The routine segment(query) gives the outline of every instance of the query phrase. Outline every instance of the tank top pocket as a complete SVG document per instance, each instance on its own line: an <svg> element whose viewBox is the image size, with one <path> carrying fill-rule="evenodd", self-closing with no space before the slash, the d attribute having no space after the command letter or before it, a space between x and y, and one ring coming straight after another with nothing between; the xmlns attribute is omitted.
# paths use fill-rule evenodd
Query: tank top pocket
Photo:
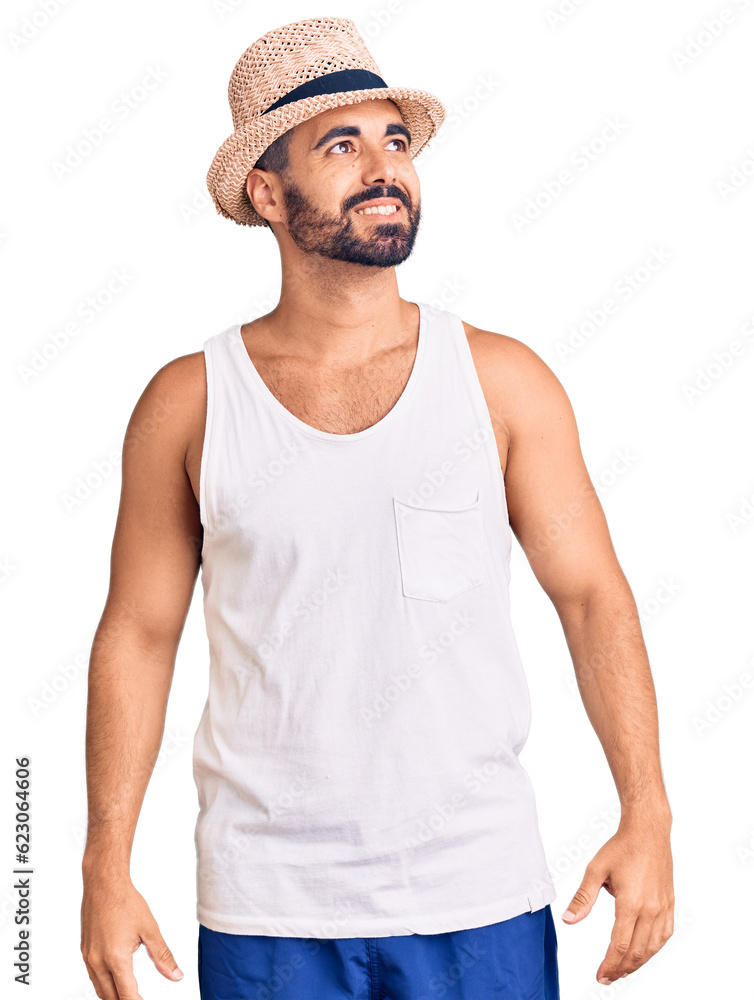
<svg viewBox="0 0 754 1000"><path fill-rule="evenodd" d="M409 598L446 603L462 593L484 582L484 535L480 494L478 491L475 501L466 507L447 509L415 506L393 497L403 595Z"/></svg>

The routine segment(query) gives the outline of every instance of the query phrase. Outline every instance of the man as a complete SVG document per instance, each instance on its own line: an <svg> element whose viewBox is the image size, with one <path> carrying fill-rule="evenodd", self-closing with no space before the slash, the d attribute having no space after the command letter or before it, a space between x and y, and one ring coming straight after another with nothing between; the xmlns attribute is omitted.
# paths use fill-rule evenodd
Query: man
<svg viewBox="0 0 754 1000"><path fill-rule="evenodd" d="M214 159L207 181L219 213L241 224L270 226L283 263L280 302L273 312L208 338L202 351L178 358L156 373L136 405L124 445L122 494L113 547L111 587L92 650L87 724L88 836L83 864L82 953L99 997L113 1000L137 996L131 956L141 942L167 979L182 975L144 899L131 884L128 861L138 814L159 747L176 653L200 565L210 649L210 690L194 741L194 774L199 794L198 857L199 980L203 1000L274 996L284 1000L336 997L558 998L557 944L550 904L555 898L537 827L533 790L518 760L531 722L528 692L510 623L508 589L512 531L561 618L587 712L606 753L623 807L618 831L594 856L568 909L573 923L588 915L603 885L616 899L615 929L596 978L609 983L638 969L669 940L673 924L671 817L661 775L654 690L635 605L582 457L572 408L560 383L544 362L523 343L399 297L395 268L411 254L420 220L420 184L412 159L443 123L444 107L425 91L389 88L349 19L315 18L272 31L246 50L234 70L229 91L235 130ZM449 181L448 210L463 196Z"/></svg>

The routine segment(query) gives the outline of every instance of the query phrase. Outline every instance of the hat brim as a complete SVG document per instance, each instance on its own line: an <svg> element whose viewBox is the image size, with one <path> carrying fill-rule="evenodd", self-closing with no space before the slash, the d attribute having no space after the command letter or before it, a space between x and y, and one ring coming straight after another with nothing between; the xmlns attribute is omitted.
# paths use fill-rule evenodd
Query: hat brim
<svg viewBox="0 0 754 1000"><path fill-rule="evenodd" d="M371 88L363 90L320 95L287 104L253 120L236 131L225 140L216 153L207 175L207 186L219 214L242 225L265 225L265 221L252 206L246 191L246 181L248 174L265 149L284 132L326 110L370 100L392 100L396 105L411 135L410 154L413 159L436 133L444 121L446 113L444 105L433 95L425 91L409 88Z"/></svg>

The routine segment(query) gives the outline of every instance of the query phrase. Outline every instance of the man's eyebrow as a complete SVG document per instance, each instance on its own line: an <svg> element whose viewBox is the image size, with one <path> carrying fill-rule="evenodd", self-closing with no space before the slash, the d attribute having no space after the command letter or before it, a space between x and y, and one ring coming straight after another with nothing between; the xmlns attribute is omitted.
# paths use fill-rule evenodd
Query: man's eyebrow
<svg viewBox="0 0 754 1000"><path fill-rule="evenodd" d="M315 151L336 138L352 136L357 137L362 134L358 126L348 126L344 125L335 127L331 129L323 136L319 140L311 150ZM386 136L399 134L405 137L410 146L411 141L411 134L405 125L397 123L389 123L386 128Z"/></svg>

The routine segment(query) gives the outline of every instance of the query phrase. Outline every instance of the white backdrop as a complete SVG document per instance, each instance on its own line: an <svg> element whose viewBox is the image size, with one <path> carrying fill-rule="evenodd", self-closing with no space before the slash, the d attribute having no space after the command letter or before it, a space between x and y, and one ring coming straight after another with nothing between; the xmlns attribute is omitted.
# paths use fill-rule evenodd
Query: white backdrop
<svg viewBox="0 0 754 1000"><path fill-rule="evenodd" d="M554 902L563 1000L614 996L754 996L745 968L752 932L754 821L751 782L754 652L751 632L754 483L752 460L754 141L754 13L748 0L512 1L494 7L484 0L452 5L428 0L255 4L247 0L142 0L106 4L92 0L15 0L2 8L2 206L0 213L3 343L2 388L5 485L0 569L5 665L0 901L2 995L64 1000L95 997L79 952L80 865L85 827L84 733L88 650L106 597L125 425L151 375L172 358L199 350L207 336L272 309L279 291L279 259L271 232L238 226L216 214L203 182L213 154L231 130L226 84L240 52L261 34L288 21L325 14L353 18L389 84L427 88L446 102L449 119L416 164L422 184L423 221L414 253L397 274L403 298L439 303L477 326L518 337L539 353L562 381L576 411L586 463L602 497L616 550L640 607L659 700L663 768L672 809L677 906L675 935L648 965L608 988L594 978L609 941L615 901L603 891L589 918L572 928L559 920L590 858L617 827L617 795L601 748L581 705L559 619L515 541L512 561L513 618L533 701L532 731L521 757L535 788L543 840L559 898ZM133 851L132 874L186 977L177 985L159 976L142 946L134 957L142 997L197 997L194 826L198 806L191 771L191 742L206 697L208 661L199 583L180 647L161 756L148 790ZM32 759L32 989L14 984L14 758Z"/></svg>

